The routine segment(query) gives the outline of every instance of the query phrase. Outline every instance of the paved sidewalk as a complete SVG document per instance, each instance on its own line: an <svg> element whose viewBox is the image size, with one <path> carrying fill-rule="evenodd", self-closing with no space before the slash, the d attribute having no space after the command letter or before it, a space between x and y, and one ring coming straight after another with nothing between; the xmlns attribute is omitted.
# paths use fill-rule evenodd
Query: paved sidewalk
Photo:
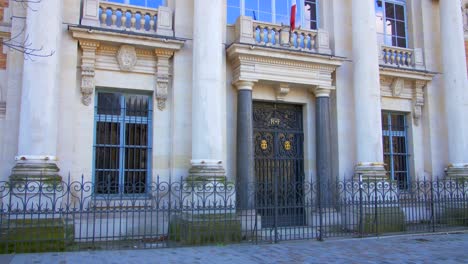
<svg viewBox="0 0 468 264"><path fill-rule="evenodd" d="M0 263L32 263L36 264L69 263L80 263L84 264L93 263L134 263L138 264L149 263L239 263L243 264L258 263L404 263L468 263L468 233L461 233L457 234L440 234L401 236L377 238L337 240L329 239L323 242L309 241L282 242L278 244L270 244L254 245L250 244L160 249L138 250L94 251L30 254L0 255Z"/></svg>

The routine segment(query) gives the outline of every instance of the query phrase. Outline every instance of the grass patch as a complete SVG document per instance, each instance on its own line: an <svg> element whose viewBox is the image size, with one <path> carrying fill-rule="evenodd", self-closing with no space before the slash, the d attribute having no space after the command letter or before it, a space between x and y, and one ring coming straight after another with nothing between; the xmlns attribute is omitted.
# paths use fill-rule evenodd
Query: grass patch
<svg viewBox="0 0 468 264"><path fill-rule="evenodd" d="M200 215L190 215L190 217L177 217L170 223L169 230L169 239L184 245L200 245L209 244L222 245L230 243L237 243L241 241L241 224L234 214L233 215L227 214L204 214Z"/></svg>
<svg viewBox="0 0 468 264"><path fill-rule="evenodd" d="M73 243L73 235L74 231L72 225L66 225L61 219L35 219L31 220L13 220L5 221L0 228L0 254L17 253L25 253L48 252L65 251L67 247Z"/></svg>
<svg viewBox="0 0 468 264"><path fill-rule="evenodd" d="M461 208L453 207L445 208L445 211L441 219L441 223L445 223L452 226L468 226L468 208L460 207Z"/></svg>
<svg viewBox="0 0 468 264"><path fill-rule="evenodd" d="M402 211L400 207L379 207L375 208L367 208L364 210L363 223L363 233L378 233L401 232L406 230L404 211Z"/></svg>

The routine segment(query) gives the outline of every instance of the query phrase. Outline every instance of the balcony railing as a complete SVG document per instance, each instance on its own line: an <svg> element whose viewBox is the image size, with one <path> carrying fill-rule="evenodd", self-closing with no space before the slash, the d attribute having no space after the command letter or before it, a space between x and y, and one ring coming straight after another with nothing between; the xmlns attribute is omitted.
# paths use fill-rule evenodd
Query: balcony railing
<svg viewBox="0 0 468 264"><path fill-rule="evenodd" d="M99 27L109 29L125 31L130 31L142 33L169 36L173 36L172 11L169 7L161 6L157 9L123 4L105 1L103 0L83 0L83 15L81 20L81 24L87 26Z"/></svg>
<svg viewBox="0 0 468 264"><path fill-rule="evenodd" d="M291 32L289 27L271 23L258 21L254 20L250 17L240 16L237 21L236 26L236 39L239 43L260 45L261 46L283 48L317 53L330 54L328 31L320 30L312 30L296 29Z"/></svg>
<svg viewBox="0 0 468 264"><path fill-rule="evenodd" d="M389 46L385 45L380 45L380 65L410 69L425 70L423 59L422 50L417 48L413 49Z"/></svg>
<svg viewBox="0 0 468 264"><path fill-rule="evenodd" d="M147 32L152 33L156 33L156 25L158 13L157 9L132 6L120 4L109 2L101 2L99 8L99 15L101 27L105 27L109 28L118 29Z"/></svg>

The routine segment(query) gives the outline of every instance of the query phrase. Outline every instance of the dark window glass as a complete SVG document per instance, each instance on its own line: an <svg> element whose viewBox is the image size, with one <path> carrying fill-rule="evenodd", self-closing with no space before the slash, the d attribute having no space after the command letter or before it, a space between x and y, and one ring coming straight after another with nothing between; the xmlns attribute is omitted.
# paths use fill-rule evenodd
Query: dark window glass
<svg viewBox="0 0 468 264"><path fill-rule="evenodd" d="M100 115L120 115L121 106L120 105L120 96L119 94L107 93L99 93L98 96L97 109L97 113Z"/></svg>

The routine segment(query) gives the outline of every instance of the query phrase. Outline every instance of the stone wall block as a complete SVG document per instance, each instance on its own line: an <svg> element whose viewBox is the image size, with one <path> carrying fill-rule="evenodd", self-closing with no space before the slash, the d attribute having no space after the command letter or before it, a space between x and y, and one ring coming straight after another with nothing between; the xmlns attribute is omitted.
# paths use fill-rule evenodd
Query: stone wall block
<svg viewBox="0 0 468 264"><path fill-rule="evenodd" d="M239 16L236 22L235 32L236 34L236 42L243 43L251 44L255 44L255 41L253 37L254 32L253 27L253 21L251 17L243 16Z"/></svg>
<svg viewBox="0 0 468 264"><path fill-rule="evenodd" d="M331 54L330 43L329 34L326 30L320 29L318 29L317 36L317 49L318 53L327 54Z"/></svg>
<svg viewBox="0 0 468 264"><path fill-rule="evenodd" d="M91 26L98 27L100 26L99 17L99 0L83 0L83 7L82 14L81 25Z"/></svg>
<svg viewBox="0 0 468 264"><path fill-rule="evenodd" d="M168 36L172 37L174 36L173 25L173 15L172 17L173 12L171 8L163 6L159 6L158 11L156 30L157 35Z"/></svg>
<svg viewBox="0 0 468 264"><path fill-rule="evenodd" d="M421 70L425 70L425 68L423 56L423 52L421 48L415 48L414 50L413 57L414 55L413 61L414 59L415 68Z"/></svg>

